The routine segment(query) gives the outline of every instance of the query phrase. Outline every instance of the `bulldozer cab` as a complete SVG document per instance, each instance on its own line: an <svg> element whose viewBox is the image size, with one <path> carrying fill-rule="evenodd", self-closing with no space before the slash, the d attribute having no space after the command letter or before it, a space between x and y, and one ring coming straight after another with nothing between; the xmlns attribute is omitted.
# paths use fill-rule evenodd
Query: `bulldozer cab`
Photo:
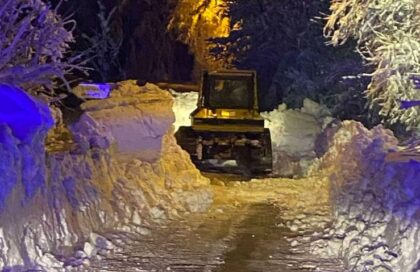
<svg viewBox="0 0 420 272"><path fill-rule="evenodd" d="M191 113L190 117L192 121L192 128L197 131L232 132L264 132L264 121L258 111L258 105L256 83L256 75L255 71L241 70L227 70L229 71L203 72L200 92L196 110Z"/></svg>
<svg viewBox="0 0 420 272"><path fill-rule="evenodd" d="M200 94L201 98L201 106L199 103L198 107L203 107L211 109L253 109L258 110L257 96L255 90L255 71L223 71L221 72L203 72L202 87Z"/></svg>

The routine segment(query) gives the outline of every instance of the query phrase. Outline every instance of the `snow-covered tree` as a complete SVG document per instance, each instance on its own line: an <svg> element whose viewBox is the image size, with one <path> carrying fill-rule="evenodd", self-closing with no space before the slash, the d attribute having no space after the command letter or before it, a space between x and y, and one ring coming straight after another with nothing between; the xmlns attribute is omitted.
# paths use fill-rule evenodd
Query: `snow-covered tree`
<svg viewBox="0 0 420 272"><path fill-rule="evenodd" d="M328 10L328 3L324 1L305 0L301 1L289 0L277 1L259 0L229 1L228 15L231 21L232 30L229 37L211 40L218 46L212 52L217 58L229 62L229 65L239 68L257 70L259 79L262 96L260 100L264 109L269 110L274 108L283 101L292 107L300 107L305 97L327 104L336 115L344 119L353 119L364 120L366 112L365 107L366 102L361 92L365 87L364 79L345 77L362 73L364 68L360 57L353 53L353 49L350 45L339 50L325 45L325 39L322 34L323 22L315 18Z"/></svg>
<svg viewBox="0 0 420 272"><path fill-rule="evenodd" d="M194 53L196 63L195 72L198 73L200 69L217 69L223 67L226 61L217 61L213 56L209 54L212 44L208 42L208 39L218 37L228 37L230 30L230 20L226 13L228 6L227 4L228 0L179 0L168 25L168 29L175 33L179 40L189 45L190 50Z"/></svg>
<svg viewBox="0 0 420 272"><path fill-rule="evenodd" d="M67 84L65 76L79 66L72 64L76 62L78 57L70 58L65 58L70 45L73 41L72 28L74 28L74 22L61 17L57 12L57 10L52 8L41 0L0 0L0 83L19 86L29 91L39 90L41 86L51 90L59 82Z"/></svg>
<svg viewBox="0 0 420 272"><path fill-rule="evenodd" d="M366 76L371 77L371 82L367 89L366 93L371 102L371 106L378 105L382 108L380 113L388 123L402 123L409 129L420 129L420 107L413 107L406 110L400 110L400 100L420 100L420 91L415 90L411 77L420 74L420 2L416 0L333 0L330 8L331 12L325 25L324 34L334 46L343 44L348 40L354 37L357 41L357 50L365 60L367 64L375 68L374 72Z"/></svg>

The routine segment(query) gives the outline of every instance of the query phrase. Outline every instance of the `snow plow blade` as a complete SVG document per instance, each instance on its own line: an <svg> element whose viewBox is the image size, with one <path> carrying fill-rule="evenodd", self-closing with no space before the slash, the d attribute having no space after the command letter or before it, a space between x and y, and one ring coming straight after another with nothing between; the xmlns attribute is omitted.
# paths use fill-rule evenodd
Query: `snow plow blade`
<svg viewBox="0 0 420 272"><path fill-rule="evenodd" d="M190 154L191 159L199 170L209 172L216 172L240 174L246 176L266 175L272 172L272 157L270 133L266 128L263 132L250 132L246 133L240 132L222 132L196 131L189 127L180 127L175 136L179 145Z"/></svg>

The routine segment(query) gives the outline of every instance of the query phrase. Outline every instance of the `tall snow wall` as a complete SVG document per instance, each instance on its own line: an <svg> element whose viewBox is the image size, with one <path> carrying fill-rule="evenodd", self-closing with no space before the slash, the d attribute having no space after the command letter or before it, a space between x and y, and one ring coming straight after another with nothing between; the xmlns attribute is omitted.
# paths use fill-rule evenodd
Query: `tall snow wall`
<svg viewBox="0 0 420 272"><path fill-rule="evenodd" d="M352 121L345 121L339 127L329 129L325 141L329 143L327 147L327 152L320 161L314 172L318 175L326 175L330 177L331 183L333 212L334 220L331 228L328 228L322 239L317 239L312 245L313 252L317 255L321 254L339 257L344 259L346 268L350 271L420 271L420 162L413 161L403 162L386 161L387 153L395 149L398 142L391 132L379 126L371 130L366 129L362 124Z"/></svg>
<svg viewBox="0 0 420 272"><path fill-rule="evenodd" d="M153 85L140 87L129 81L120 83L110 99L98 101L91 101L82 105L84 112L80 120L71 127L77 144L63 151L52 153L45 153L44 139L53 121L47 107L15 88L2 87L0 101L5 101L12 92L19 96L17 104L25 107L2 108L0 123L0 168L2 173L0 177L1 189L0 199L2 206L0 213L0 270L21 271L25 269L38 269L42 271L63 271L63 261L77 249L84 250L88 256L95 254L95 242L91 234L112 230L135 231L146 233L153 222L176 216L183 211L196 212L205 210L211 203L212 198L207 179L203 178L190 161L189 156L178 147L172 134L173 113L171 96ZM32 128L23 133L21 128ZM23 126L15 127L17 121ZM24 101L34 106L30 108ZM90 236L91 244L86 242Z"/></svg>

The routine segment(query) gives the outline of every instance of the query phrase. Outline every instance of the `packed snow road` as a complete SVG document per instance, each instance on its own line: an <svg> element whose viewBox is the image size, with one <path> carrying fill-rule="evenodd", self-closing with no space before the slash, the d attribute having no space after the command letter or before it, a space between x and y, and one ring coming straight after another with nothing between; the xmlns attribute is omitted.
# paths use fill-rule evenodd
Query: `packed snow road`
<svg viewBox="0 0 420 272"><path fill-rule="evenodd" d="M276 179L241 182L230 181L225 183L217 177L213 177L215 202L210 211L202 214L191 214L152 227L153 231L138 233L109 233L105 235L117 246L115 251L92 262L89 271L184 271L188 272L211 271L223 272L266 271L343 271L340 261L333 259L321 259L309 253L309 241L311 234L322 229L328 222L328 207L325 192L326 186L322 181L316 182L309 180L284 180ZM297 219L300 224L295 224Z"/></svg>

